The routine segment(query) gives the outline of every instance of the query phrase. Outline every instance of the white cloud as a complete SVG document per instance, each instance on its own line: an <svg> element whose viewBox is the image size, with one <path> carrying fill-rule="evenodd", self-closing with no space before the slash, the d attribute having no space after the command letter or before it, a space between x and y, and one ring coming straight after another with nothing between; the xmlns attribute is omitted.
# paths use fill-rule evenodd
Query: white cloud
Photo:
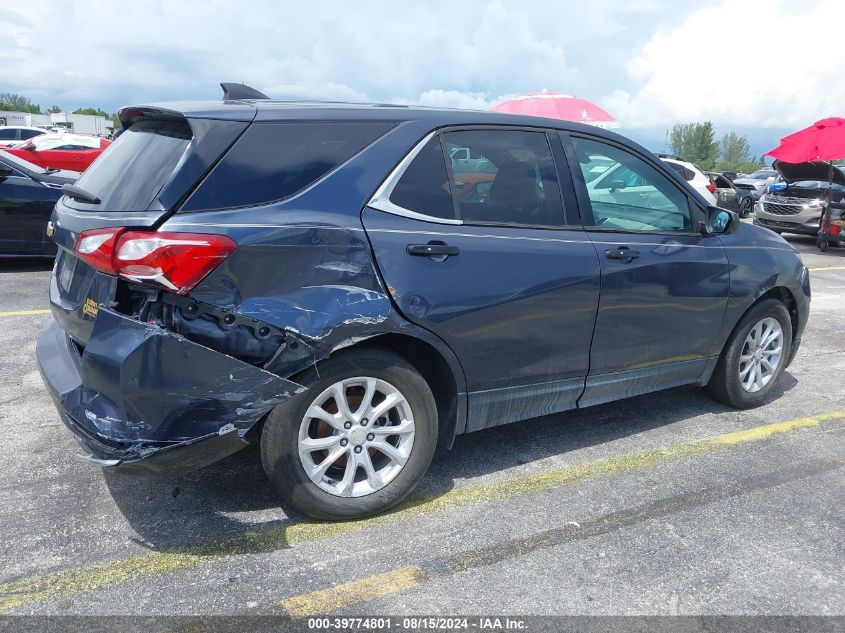
<svg viewBox="0 0 845 633"><path fill-rule="evenodd" d="M123 4L118 12L109 0L77 0L72 4L44 1L21 4L0 17L0 38L6 43L0 52L4 68L2 87L27 94L36 102L57 99L98 103L115 99L120 101L217 96L218 81L244 81L275 96L362 100L392 99L487 106L491 95L531 90L550 84L565 87L578 79L578 72L568 63L562 39L543 22L526 12L518 3L488 0L460 3L437 0L422 6L386 1L361 1L352 6L340 3L296 4L257 0L244 7L226 0L207 0L199 11L195 3L168 1ZM584 15L604 15L608 1L600 9Z"/></svg>
<svg viewBox="0 0 845 633"><path fill-rule="evenodd" d="M602 102L627 127L669 125L678 121L710 121L737 126L788 128L802 127L822 117L845 114L845 83L841 79L845 61L845 47L841 41L845 30L845 4L840 0L825 0L815 3L754 3L741 0L729 0L717 6L699 10L672 28L657 30L626 68L635 90L614 90Z"/></svg>

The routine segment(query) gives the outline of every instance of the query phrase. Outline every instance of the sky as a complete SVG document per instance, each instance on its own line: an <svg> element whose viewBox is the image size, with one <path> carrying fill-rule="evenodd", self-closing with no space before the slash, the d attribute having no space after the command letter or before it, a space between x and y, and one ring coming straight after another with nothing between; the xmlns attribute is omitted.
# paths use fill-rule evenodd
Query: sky
<svg viewBox="0 0 845 633"><path fill-rule="evenodd" d="M548 88L592 100L618 118L622 132L659 151L672 124L710 120L720 133L734 131L748 135L757 154L775 146L779 137L827 116L845 116L845 0L725 0L716 2L645 0L595 0L540 2L493 0L312 2L206 0L202 3L174 0L116 3L110 0L0 0L0 90L22 94L44 107L98 107L111 112L124 105L167 100L220 98L219 81L244 81L273 97L387 102L484 109L513 95Z"/></svg>

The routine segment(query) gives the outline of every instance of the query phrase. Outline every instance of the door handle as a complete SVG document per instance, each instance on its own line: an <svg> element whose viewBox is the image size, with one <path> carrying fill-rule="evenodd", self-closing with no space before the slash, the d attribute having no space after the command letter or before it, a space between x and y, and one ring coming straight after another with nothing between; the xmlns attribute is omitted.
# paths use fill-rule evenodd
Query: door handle
<svg viewBox="0 0 845 633"><path fill-rule="evenodd" d="M426 256L430 257L445 256L457 256L460 252L459 247L442 243L433 242L426 244L409 244L407 247L407 254L415 256Z"/></svg>
<svg viewBox="0 0 845 633"><path fill-rule="evenodd" d="M640 251L632 250L626 247L619 247L619 248L607 250L605 252L607 258L612 259L625 260L629 261L640 256Z"/></svg>

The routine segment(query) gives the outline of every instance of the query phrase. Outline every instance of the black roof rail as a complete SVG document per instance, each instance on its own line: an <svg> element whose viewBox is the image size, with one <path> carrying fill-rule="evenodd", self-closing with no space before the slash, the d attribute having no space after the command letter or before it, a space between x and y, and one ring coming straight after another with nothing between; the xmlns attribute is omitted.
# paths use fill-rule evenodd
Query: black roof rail
<svg viewBox="0 0 845 633"><path fill-rule="evenodd" d="M677 155L666 153L657 153L658 158L667 158L686 162L683 158Z"/></svg>
<svg viewBox="0 0 845 633"><path fill-rule="evenodd" d="M233 83L221 82L220 84L223 90L223 100L270 99L267 95L247 85L239 83Z"/></svg>

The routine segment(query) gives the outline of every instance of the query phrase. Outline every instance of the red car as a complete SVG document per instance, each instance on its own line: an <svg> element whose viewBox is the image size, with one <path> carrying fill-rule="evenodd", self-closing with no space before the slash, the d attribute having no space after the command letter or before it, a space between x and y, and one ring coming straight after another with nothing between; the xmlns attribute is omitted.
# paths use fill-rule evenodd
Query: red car
<svg viewBox="0 0 845 633"><path fill-rule="evenodd" d="M47 169L69 170L82 172L110 145L111 141L93 136L88 136L64 133L42 135L10 148L3 148L4 151L11 153L22 159Z"/></svg>

